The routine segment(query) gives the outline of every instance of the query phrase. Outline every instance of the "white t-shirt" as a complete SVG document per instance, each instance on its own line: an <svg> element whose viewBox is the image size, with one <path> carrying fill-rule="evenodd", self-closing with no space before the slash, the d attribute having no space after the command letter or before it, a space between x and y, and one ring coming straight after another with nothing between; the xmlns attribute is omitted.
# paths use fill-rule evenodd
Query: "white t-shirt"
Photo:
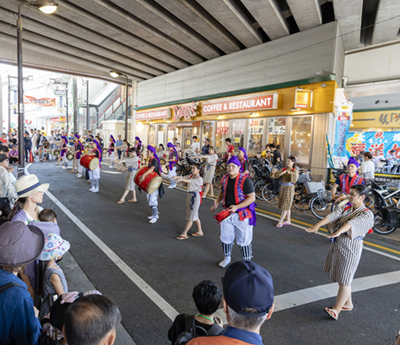
<svg viewBox="0 0 400 345"><path fill-rule="evenodd" d="M361 166L361 172L366 180L370 180L374 179L375 166L373 162L370 160L368 161L364 161Z"/></svg>
<svg viewBox="0 0 400 345"><path fill-rule="evenodd" d="M196 152L197 148L199 151L200 147L200 143L198 142L193 142L191 146L190 147L192 150Z"/></svg>
<svg viewBox="0 0 400 345"><path fill-rule="evenodd" d="M372 159L372 160L375 165L376 167L377 165L381 160L385 160L385 157L382 155L378 155L380 156L374 156Z"/></svg>

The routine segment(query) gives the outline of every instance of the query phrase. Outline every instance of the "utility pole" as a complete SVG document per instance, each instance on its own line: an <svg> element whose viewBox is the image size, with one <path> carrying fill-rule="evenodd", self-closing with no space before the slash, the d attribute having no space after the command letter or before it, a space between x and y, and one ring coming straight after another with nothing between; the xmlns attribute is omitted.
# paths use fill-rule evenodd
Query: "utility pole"
<svg viewBox="0 0 400 345"><path fill-rule="evenodd" d="M12 76L8 75L8 132L10 135L11 131L11 109L12 111L11 102L11 77Z"/></svg>
<svg viewBox="0 0 400 345"><path fill-rule="evenodd" d="M90 109L89 102L89 80L87 80L86 83L86 129L88 132L89 128L89 113Z"/></svg>
<svg viewBox="0 0 400 345"><path fill-rule="evenodd" d="M66 133L68 137L69 127L69 108L68 91L69 91L68 88L68 82L66 82L66 106L65 104L66 110Z"/></svg>
<svg viewBox="0 0 400 345"><path fill-rule="evenodd" d="M77 88L77 78L78 77L74 76L73 77L72 83L73 83L72 87L73 107L73 128L74 132L78 132L78 113L79 115L78 107Z"/></svg>

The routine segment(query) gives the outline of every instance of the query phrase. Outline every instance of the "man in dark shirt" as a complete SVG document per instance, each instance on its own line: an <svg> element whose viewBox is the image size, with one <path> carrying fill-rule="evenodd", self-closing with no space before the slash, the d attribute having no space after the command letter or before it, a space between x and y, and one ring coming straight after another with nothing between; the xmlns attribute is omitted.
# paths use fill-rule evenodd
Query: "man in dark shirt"
<svg viewBox="0 0 400 345"><path fill-rule="evenodd" d="M148 152L147 150L148 160L148 169L139 179L140 183L142 183L146 177L148 175L154 171L161 177L160 170L160 162L159 158L156 153L156 149L153 146L149 145L147 146ZM160 187L154 192L150 194L147 194L147 200L152 211L152 216L147 217L150 219L149 223L155 223L159 217L158 206L158 197L162 197L164 193L163 185L161 181Z"/></svg>
<svg viewBox="0 0 400 345"><path fill-rule="evenodd" d="M273 158L272 162L274 166L278 165L281 166L282 164L282 158L281 153L278 148L280 147L278 146L273 145L275 144L270 144L270 148L273 153Z"/></svg>
<svg viewBox="0 0 400 345"><path fill-rule="evenodd" d="M29 136L28 132L25 132L24 135L24 142L25 156L26 162L28 162L30 155L30 154L32 147L32 142L30 137Z"/></svg>
<svg viewBox="0 0 400 345"><path fill-rule="evenodd" d="M209 154L210 142L208 138L205 139L205 144L202 148L202 153L203 155L207 155Z"/></svg>
<svg viewBox="0 0 400 345"><path fill-rule="evenodd" d="M226 267L231 262L231 253L234 241L236 236L236 243L240 246L240 250L243 260L251 260L252 256L252 249L251 245L253 234L253 227L256 223L255 204L255 195L252 182L248 176L240 173L240 163L238 157L234 156L228 160L227 168L228 172L221 180L221 190L218 197L210 211L213 212L217 209L219 203L223 202L223 206L231 212L230 218L224 220L220 223L221 227L221 238L225 259L218 264L222 267Z"/></svg>

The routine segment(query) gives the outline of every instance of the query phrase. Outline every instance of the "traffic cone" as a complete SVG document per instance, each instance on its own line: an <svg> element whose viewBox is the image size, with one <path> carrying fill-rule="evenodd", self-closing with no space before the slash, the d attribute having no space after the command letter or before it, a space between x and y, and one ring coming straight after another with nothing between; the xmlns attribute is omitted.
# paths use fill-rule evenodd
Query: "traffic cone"
<svg viewBox="0 0 400 345"><path fill-rule="evenodd" d="M34 162L32 151L32 150L30 151L29 162L32 163Z"/></svg>

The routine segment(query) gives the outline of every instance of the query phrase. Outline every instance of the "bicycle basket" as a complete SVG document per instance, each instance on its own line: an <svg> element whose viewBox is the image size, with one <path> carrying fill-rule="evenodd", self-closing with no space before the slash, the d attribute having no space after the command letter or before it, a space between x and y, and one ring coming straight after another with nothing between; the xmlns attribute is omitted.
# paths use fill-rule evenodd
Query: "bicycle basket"
<svg viewBox="0 0 400 345"><path fill-rule="evenodd" d="M305 183L305 187L306 189L308 194L318 193L319 190L325 191L325 186L323 182L307 182Z"/></svg>
<svg viewBox="0 0 400 345"><path fill-rule="evenodd" d="M325 199L330 199L332 198L332 194L331 191L323 190L322 189L317 191L317 195L320 200Z"/></svg>

